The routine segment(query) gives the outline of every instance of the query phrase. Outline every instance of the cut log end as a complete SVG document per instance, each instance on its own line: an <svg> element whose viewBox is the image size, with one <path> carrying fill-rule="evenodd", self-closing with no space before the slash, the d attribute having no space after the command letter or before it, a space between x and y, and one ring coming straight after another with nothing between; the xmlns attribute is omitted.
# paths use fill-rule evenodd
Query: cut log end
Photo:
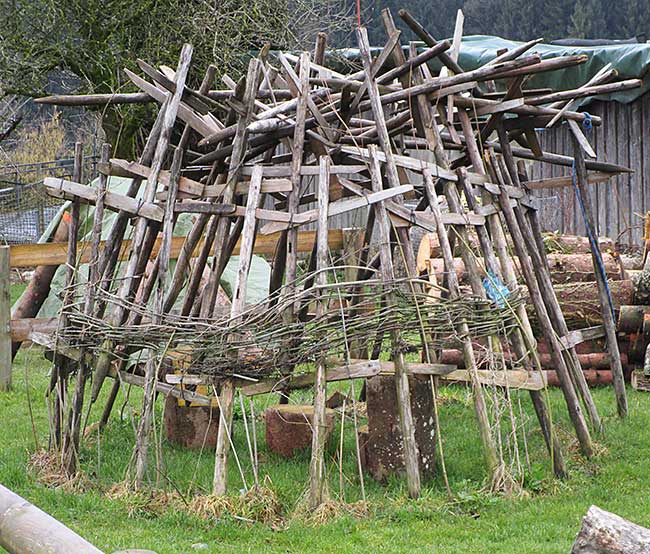
<svg viewBox="0 0 650 554"><path fill-rule="evenodd" d="M581 528L575 540L571 554L650 554L650 530L630 522L615 514L606 511L592 505L583 519Z"/></svg>

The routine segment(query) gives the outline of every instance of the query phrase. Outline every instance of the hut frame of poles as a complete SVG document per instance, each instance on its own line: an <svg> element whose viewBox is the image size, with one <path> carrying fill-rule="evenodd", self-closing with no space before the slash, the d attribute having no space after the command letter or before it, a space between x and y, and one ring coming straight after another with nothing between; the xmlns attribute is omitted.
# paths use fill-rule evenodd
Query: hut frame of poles
<svg viewBox="0 0 650 554"><path fill-rule="evenodd" d="M630 170L596 159L583 124L602 125L599 118L572 110L575 99L638 87L640 80L617 80L616 71L607 68L580 88L558 91L525 89L531 75L574 67L586 61L584 55L541 59L532 41L501 54L478 69L464 71L458 61L460 32L453 41L436 41L405 9L398 14L424 44L404 44L389 11L381 12L388 41L373 57L364 27L357 30L361 67L346 74L328 65L326 37L320 33L313 52L269 54L266 50L250 61L246 75L237 82L220 75L226 89L213 90L217 68L209 66L198 90L187 85L193 47L184 44L175 70L138 60L141 75L124 70L138 92L115 95L58 96L39 99L41 103L84 106L155 101L159 113L138 161L110 159L110 146L104 146L97 185L84 184L79 170L71 180L45 179L50 194L71 200L66 281L59 327L53 336L34 333L31 339L50 348L54 365L50 386L52 445L60 450L67 472L74 473L88 405L107 398L101 422L105 426L122 382L141 386L144 392L130 472L133 485L140 488L147 480L156 394L160 392L205 405L217 404L220 411L212 492L226 494L233 411L239 391L245 396L312 386L314 393L313 438L308 491L309 507L316 508L325 498L326 385L331 381L393 375L408 495L420 495L421 479L409 379L421 374L431 378L438 446L442 447L437 398L441 383L468 382L486 465L495 490L514 486L489 407L492 388L528 390L557 477L566 475L565 460L544 393L544 378L526 302L532 303L541 338L548 346L583 457L594 455L593 434L602 432L602 423L580 367L575 345L592 337L606 337L619 416L627 414L623 374L598 246L591 242L603 316L601 327L570 331L552 285L537 212L538 200L528 192L524 159L567 167L593 236L592 210L585 192L591 181ZM268 299L254 306L245 302L255 240L271 235L275 241ZM366 218L356 248L343 264L328 250L329 218L356 210ZM438 236L445 277L431 289L429 277L417 275L411 229L416 227ZM567 123L574 137L575 151L571 157L541 151L535 128ZM95 206L87 284L79 281L78 222L82 203ZM223 271L233 254L239 254L231 304L225 309L217 300ZM306 270L298 269L302 225L316 226ZM174 226L189 213L193 224L171 266ZM465 370L437 362L444 345L461 349ZM111 175L132 179L124 195L109 189ZM187 361L180 371L162 371L169 360L182 355ZM466 279L460 283L453 258L462 257ZM117 213L109 229L103 228L106 209ZM428 62L437 59L445 69L434 75ZM382 350L391 352L390 362L378 360ZM421 352L422 361L412 362L412 351Z"/></svg>

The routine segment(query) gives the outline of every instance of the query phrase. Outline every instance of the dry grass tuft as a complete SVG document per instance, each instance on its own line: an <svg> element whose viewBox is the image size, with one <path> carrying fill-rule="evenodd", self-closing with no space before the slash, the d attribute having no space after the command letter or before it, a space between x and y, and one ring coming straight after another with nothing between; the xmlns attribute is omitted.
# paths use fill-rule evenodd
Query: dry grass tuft
<svg viewBox="0 0 650 554"><path fill-rule="evenodd" d="M73 476L68 475L60 460L60 454L57 452L43 449L31 455L27 465L29 471L33 473L38 482L49 488L59 488L67 492L82 493L92 488L92 483L86 474L80 470Z"/></svg>
<svg viewBox="0 0 650 554"><path fill-rule="evenodd" d="M369 515L369 506L367 502L361 501L350 503L330 499L323 502L319 507L314 510L309 510L307 506L306 502L301 502L292 515L292 519L298 520L309 525L318 526L326 524L342 517L350 516L359 519L363 519Z"/></svg>
<svg viewBox="0 0 650 554"><path fill-rule="evenodd" d="M252 523L261 523L276 526L283 522L282 507L276 493L269 486L254 487L241 496L225 496L203 495L195 497L190 503L189 511L194 514L205 519L219 519L229 516Z"/></svg>
<svg viewBox="0 0 650 554"><path fill-rule="evenodd" d="M110 499L124 502L127 508L128 518L144 517L146 518L157 517L165 513L169 509L181 509L184 505L183 501L179 494L175 492L170 492L159 489L145 489L135 492L129 482L120 482L112 486L105 495Z"/></svg>

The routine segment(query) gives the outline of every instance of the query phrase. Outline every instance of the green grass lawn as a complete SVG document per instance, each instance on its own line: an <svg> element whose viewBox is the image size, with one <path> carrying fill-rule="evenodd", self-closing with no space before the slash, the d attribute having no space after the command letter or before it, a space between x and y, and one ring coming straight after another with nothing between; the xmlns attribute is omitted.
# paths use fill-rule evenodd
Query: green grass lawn
<svg viewBox="0 0 650 554"><path fill-rule="evenodd" d="M46 487L26 468L30 455L39 447L47 447L48 423L44 392L48 379L49 363L38 349L21 351L14 366L14 391L0 395L0 482L56 517L106 552L124 548L149 548L161 554L191 551L195 542L209 545L202 552L268 552L272 553L315 552L502 553L568 553L582 518L592 503L643 525L650 526L650 483L645 465L650 458L650 395L629 390L630 416L624 423L616 419L613 389L598 389L593 392L606 427L605 437L599 438L599 456L586 463L576 455L561 394L556 390L549 391L554 417L565 441L571 474L566 482L553 481L527 394L521 394L531 466L526 478L526 496L511 498L483 493L486 475L468 391L460 386L443 390L444 401L440 413L447 468L455 500L448 501L441 477L425 482L421 500L407 500L404 478L381 485L364 476L370 514L361 520L346 515L318 527L293 516L307 485L309 455L308 451L289 461L280 459L265 449L263 421L257 422L262 476L267 476L282 505L284 521L279 525L249 523L230 517L206 521L183 509L171 508L157 513L141 499L110 499L105 492L123 479L133 445L133 412L139 411L139 390L121 394L110 423L98 442L96 435L84 443L81 455L83 469L94 485L80 494ZM165 477L160 484L170 490L178 489L186 498L210 491L214 453L184 450L161 441ZM357 473L351 420L345 421L343 470L346 502L360 500L360 481ZM240 411L235 412L234 442L248 485L253 480ZM339 496L339 468L335 462L340 435L338 423L328 453L329 488L333 498ZM239 471L232 455L229 467L229 483L233 496L243 487ZM270 396L255 399L258 414L277 398ZM89 423L96 422L103 405L102 397L90 413ZM307 391L296 395L296 401L309 399ZM162 405L159 401L157 416L160 421Z"/></svg>

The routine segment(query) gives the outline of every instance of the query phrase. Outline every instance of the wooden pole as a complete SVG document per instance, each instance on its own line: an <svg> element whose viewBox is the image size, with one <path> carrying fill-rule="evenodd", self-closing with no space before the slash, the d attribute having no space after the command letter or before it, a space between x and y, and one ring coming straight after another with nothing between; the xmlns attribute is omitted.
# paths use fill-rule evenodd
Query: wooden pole
<svg viewBox="0 0 650 554"><path fill-rule="evenodd" d="M256 94L260 84L260 73L261 63L259 59L253 58L249 63L246 81L246 87L243 102L244 114L239 117L228 170L227 178L222 201L226 203L231 203L235 197L236 182L245 156L248 133L248 125L253 120ZM211 316L215 306L219 286L220 276L221 258L224 254L224 249L231 223L229 218L223 217L218 219L214 242L214 248L213 265L208 282L205 288L200 308L200 317L206 317Z"/></svg>
<svg viewBox="0 0 650 554"><path fill-rule="evenodd" d="M10 391L12 383L12 354L11 331L10 279L10 250L9 246L0 246L0 391Z"/></svg>
<svg viewBox="0 0 650 554"><path fill-rule="evenodd" d="M255 211L259 201L262 178L262 166L256 165L252 173L242 231L242 243L238 269L233 292L231 310L231 324L235 324L245 307L247 285L256 231L256 216ZM232 379L228 378L223 381L219 403L220 416L215 454L215 464L213 478L213 494L221 496L227 492L227 465L230 446L230 437L234 398L234 385Z"/></svg>
<svg viewBox="0 0 650 554"><path fill-rule="evenodd" d="M567 473L560 441L553 427L548 406L540 391L530 391L530 395L546 444L553 466L555 475L560 478L566 477ZM489 242L494 247L506 285L510 291L515 292L519 290L517 277L509 251L507 241L499 215L495 213L486 217L490 231L489 237L484 237L485 246L489 247ZM542 369L537 353L533 352L531 357L528 352L528 348L535 348L536 341L524 304L519 304L516 309L517 318L522 330L515 329L512 338L513 346L518 357L523 361L532 361L536 370L541 373ZM474 134L468 114L465 110L459 110L458 115L466 142L468 155L475 172L485 175L485 168ZM461 183L465 188L465 195L469 209L473 209L477 206L471 186L466 179L462 179ZM483 192L482 197L483 205L493 205L494 201L489 193Z"/></svg>
<svg viewBox="0 0 650 554"><path fill-rule="evenodd" d="M102 552L66 526L10 490L0 484L0 546L10 554L102 554Z"/></svg>
<svg viewBox="0 0 650 554"><path fill-rule="evenodd" d="M310 467L309 508L313 510L323 503L325 479L324 451L327 430L326 425L326 380L325 351L321 357L318 362L314 387L314 411L312 425L312 449ZM316 260L316 286L321 287L327 284L327 275L325 270L328 266L328 216L329 194L329 157L323 156L320 159L320 170L318 186L318 211L319 209ZM316 314L317 320L325 314L326 309L325 302L320 298L323 293L318 291Z"/></svg>
<svg viewBox="0 0 650 554"><path fill-rule="evenodd" d="M534 229L540 227L531 225L531 221L537 220L533 209L528 209L528 217L524 216L523 209L519 203L513 210L528 250L543 299L547 308L549 316L557 334L561 337L568 335L568 326L554 290L541 235L534 237ZM602 424L596 406L581 368L575 347L571 347L564 350L563 355L577 391L587 412L593 429L598 433L602 432ZM500 174L508 185L521 187L515 161L511 151L508 137L502 123L497 123L496 128L502 148L503 156L496 161L499 167L495 167L494 171Z"/></svg>
<svg viewBox="0 0 650 554"><path fill-rule="evenodd" d="M578 398L562 353L562 349L550 319L529 255L524 238L508 196L503 188L497 199L512 237L516 253L520 261L520 265L545 338L549 345L558 374L567 405L583 454L587 457L593 456L593 444Z"/></svg>
<svg viewBox="0 0 650 554"><path fill-rule="evenodd" d="M164 113L161 123L160 136L156 144L152 163L152 167L143 196L145 202L153 201L158 185L158 179L164 163L183 92L192 56L193 49L190 45L184 44L176 73L176 92L169 96L161 108ZM145 240L148 234L150 238L149 221L140 216L136 221L132 242L132 253L126 268L117 294L120 299L125 299L130 297L134 282L138 278L137 269L142 264L142 260L148 260L150 248L153 244L153 240ZM96 400L111 363L113 344L107 342L104 346L104 351L98 358L96 365L91 400ZM121 324L125 311L124 307L116 310L111 319L113 324ZM115 248L119 250L119 240Z"/></svg>
<svg viewBox="0 0 650 554"><path fill-rule="evenodd" d="M78 367L72 403L70 408L63 449L63 459L65 468L68 475L72 475L76 473L82 421L82 414L88 369L87 365L83 360ZM104 203L104 198L107 187L108 176L100 175L98 197L94 212L91 247L91 258L89 264L88 282L84 299L84 313L89 316L93 313L96 289L99 285L99 248L103 223ZM110 156L110 145L103 144L101 154L101 162L107 162Z"/></svg>
<svg viewBox="0 0 650 554"><path fill-rule="evenodd" d="M581 147L577 139L573 137L574 142L575 172L577 192L584 210L585 222L588 235L595 238L591 242L591 249L594 268L603 318L603 324L605 328L607 340L607 348L611 362L611 369L617 404L617 411L620 418L625 418L628 411L628 406L624 378L616 333L616 325L607 287L607 282L600 269L600 254L595 239L596 227L594 223L593 213L586 186L587 180L587 172Z"/></svg>

